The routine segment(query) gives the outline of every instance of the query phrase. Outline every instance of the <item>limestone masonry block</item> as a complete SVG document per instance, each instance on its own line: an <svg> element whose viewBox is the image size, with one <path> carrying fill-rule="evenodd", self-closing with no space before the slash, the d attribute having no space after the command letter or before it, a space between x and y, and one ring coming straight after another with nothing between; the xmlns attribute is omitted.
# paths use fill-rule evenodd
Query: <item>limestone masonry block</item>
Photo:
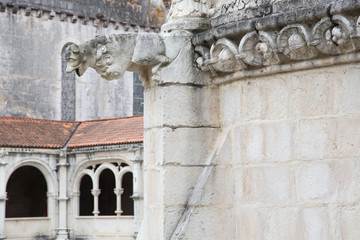
<svg viewBox="0 0 360 240"><path fill-rule="evenodd" d="M184 85L169 85L145 90L145 97L147 103L145 106L146 111L145 122L145 128L160 126L183 127L189 126L193 127L204 126L218 126L218 95L217 88L211 87L202 87L202 88Z"/></svg>
<svg viewBox="0 0 360 240"><path fill-rule="evenodd" d="M224 85L220 87L220 98L222 99L220 108L221 114L221 120L223 125L227 125L235 123L238 121L242 122L259 119L282 119L288 117L288 104L289 92L287 88L285 79L281 76L278 76L270 81L268 79L262 78L249 79L249 81L242 81ZM223 99L229 99L226 101Z"/></svg>
<svg viewBox="0 0 360 240"><path fill-rule="evenodd" d="M360 151L358 146L360 146L360 129L359 124L360 118L360 114L355 114L336 118L312 119L300 121L299 133L299 155L301 159L317 159L333 157L351 157L360 155Z"/></svg>
<svg viewBox="0 0 360 240"><path fill-rule="evenodd" d="M299 239L318 240L326 240L331 239L330 223L330 219L328 210L324 208L306 208L301 211L299 223L298 227L303 230L299 232L300 236Z"/></svg>
<svg viewBox="0 0 360 240"><path fill-rule="evenodd" d="M343 70L343 76L341 77L342 83L342 89L343 93L341 97L342 101L340 102L339 107L340 111L346 114L347 113L359 113L360 111L360 100L359 96L360 84L359 77L360 73L360 69L357 65L353 65L348 68Z"/></svg>
<svg viewBox="0 0 360 240"><path fill-rule="evenodd" d="M196 166L181 167L176 165L174 166L167 166L163 168L162 177L162 183L164 187L164 195L163 195L165 206L177 205L183 205L187 200L202 170L202 167Z"/></svg>
<svg viewBox="0 0 360 240"><path fill-rule="evenodd" d="M358 203L356 206L352 206L344 207L340 210L339 218L340 222L340 226L341 238L345 240L359 239L360 237L360 230L358 226L359 220L360 222L360 207Z"/></svg>
<svg viewBox="0 0 360 240"><path fill-rule="evenodd" d="M243 189L242 198L235 200L245 204L268 205L285 205L291 202L293 197L292 194L293 183L291 173L290 175L289 167L285 166L268 166L264 167L250 167L243 170L242 182L243 186L242 191ZM235 184L241 184L239 181ZM241 188L237 187L240 191Z"/></svg>
<svg viewBox="0 0 360 240"><path fill-rule="evenodd" d="M320 75L318 71L311 70L310 72L293 74L287 83L289 87L290 101L293 116L312 116L332 114L336 114L338 111L337 106L339 86L339 81L341 74L335 71L327 70L322 70Z"/></svg>
<svg viewBox="0 0 360 240"><path fill-rule="evenodd" d="M265 240L276 239L272 237L277 235L276 226L277 228L276 221L276 211L269 208L259 208L261 209L245 208L241 207L241 205L237 205L236 210L236 235L235 239L263 239ZM293 239L293 235L291 239ZM282 238L277 238L278 239Z"/></svg>
<svg viewBox="0 0 360 240"><path fill-rule="evenodd" d="M233 151L234 163L240 164L241 163L268 162L283 162L293 160L295 151L296 127L295 122L287 121L275 122L257 123L247 124L237 127L232 130L233 136Z"/></svg>
<svg viewBox="0 0 360 240"><path fill-rule="evenodd" d="M165 128L161 130L160 129L162 138L160 142L164 142L163 149L162 148L163 155L163 159L160 160L162 164L196 165L204 165L212 152L218 136L219 132L218 128L179 128L173 129L169 128Z"/></svg>
<svg viewBox="0 0 360 240"><path fill-rule="evenodd" d="M306 120L300 121L299 134L299 145L298 143L299 151L299 157L306 160L313 159L321 159L325 157L329 157L334 150L336 146L335 142L336 134L335 136L336 120L333 118L326 118L324 119L316 119Z"/></svg>
<svg viewBox="0 0 360 240"><path fill-rule="evenodd" d="M145 170L144 173L144 188L149 189L149 191L146 191L144 196L145 202L147 206L157 206L162 204L163 202L163 189L161 172L162 171L154 169L150 169L152 170Z"/></svg>
<svg viewBox="0 0 360 240"><path fill-rule="evenodd" d="M204 193L199 204L200 205L208 205L215 204L220 207L228 207L233 206L235 199L240 199L235 194L237 185L239 185L241 185L242 179L240 179L242 175L235 169L230 168L232 167L223 167L217 166L212 172L205 186ZM226 184L223 183L226 182Z"/></svg>
<svg viewBox="0 0 360 240"><path fill-rule="evenodd" d="M145 129L144 132L144 142L147 144L144 144L144 159L145 157L144 165L144 169L150 168L150 169L155 167L156 165L160 165L160 164L163 160L163 150L164 146L163 137L163 131L167 131L169 129L165 128L164 130L160 129Z"/></svg>
<svg viewBox="0 0 360 240"><path fill-rule="evenodd" d="M171 235L177 224L184 210L184 206L183 205L180 205L176 206L168 206L164 208L164 218L163 225L164 223L164 228L167 229L164 239L170 239L171 237Z"/></svg>
<svg viewBox="0 0 360 240"><path fill-rule="evenodd" d="M312 202L331 203L353 203L359 200L360 196L360 187L358 183L360 179L358 174L359 170L359 165L355 159L353 160L341 160L317 163L305 163L295 167L295 176L297 200L306 203Z"/></svg>
<svg viewBox="0 0 360 240"><path fill-rule="evenodd" d="M215 206L209 206L205 207L200 207L195 209L192 217L187 225L183 235L181 235L180 239L204 239L208 240L231 239L243 239L235 237L235 226L234 222L236 221L235 213L232 208L218 208Z"/></svg>

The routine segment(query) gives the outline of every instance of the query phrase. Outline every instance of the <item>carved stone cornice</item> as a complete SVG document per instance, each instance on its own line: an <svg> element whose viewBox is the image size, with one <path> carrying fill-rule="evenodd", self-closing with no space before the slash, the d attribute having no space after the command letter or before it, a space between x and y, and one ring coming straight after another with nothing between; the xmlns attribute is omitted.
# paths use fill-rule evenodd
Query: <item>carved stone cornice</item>
<svg viewBox="0 0 360 240"><path fill-rule="evenodd" d="M276 73L281 71L276 66L284 66L290 64L301 67L298 63L316 61L314 66L321 67L321 59L323 65L336 64L342 59L346 62L360 60L356 54L360 49L360 1L338 1L332 4L320 5L306 9L304 8L298 11L266 16L262 18L243 20L222 25L197 34L193 38L196 54L196 63L201 70L212 72L214 76L223 76L237 72L246 72L243 76L250 76L267 67L268 74L270 66ZM324 60L337 56L352 53L352 57L345 57L335 60ZM284 71L291 68L283 67Z"/></svg>
<svg viewBox="0 0 360 240"><path fill-rule="evenodd" d="M91 21L95 27L101 25L105 28L112 24L118 29L120 25L124 25L125 30L129 29L133 26L139 26L149 29L158 30L164 22L168 10L164 8L151 7L148 1L135 1L137 2L119 0L105 1L91 1L84 5L84 1L76 0L49 0L45 1L23 0L0 0L0 12L4 12L7 8L11 13L16 14L23 11L26 16L34 15L39 18L44 17L51 19L57 18L61 21L65 21L69 20L69 22L87 24Z"/></svg>

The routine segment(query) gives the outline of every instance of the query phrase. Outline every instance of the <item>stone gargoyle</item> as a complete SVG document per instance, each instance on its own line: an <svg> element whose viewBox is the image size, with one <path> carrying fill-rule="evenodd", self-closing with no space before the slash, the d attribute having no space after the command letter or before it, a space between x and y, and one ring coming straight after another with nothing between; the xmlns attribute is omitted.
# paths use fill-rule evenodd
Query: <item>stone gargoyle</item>
<svg viewBox="0 0 360 240"><path fill-rule="evenodd" d="M67 63L66 72L70 73L75 70L76 74L80 76L85 72L88 67L94 68L104 79L109 80L118 79L127 71L136 71L140 72L147 68L158 66L169 63L169 59L165 55L165 48L163 39L157 34L145 33L147 34L119 34L107 36L100 36L79 45L73 44L68 47L65 58Z"/></svg>

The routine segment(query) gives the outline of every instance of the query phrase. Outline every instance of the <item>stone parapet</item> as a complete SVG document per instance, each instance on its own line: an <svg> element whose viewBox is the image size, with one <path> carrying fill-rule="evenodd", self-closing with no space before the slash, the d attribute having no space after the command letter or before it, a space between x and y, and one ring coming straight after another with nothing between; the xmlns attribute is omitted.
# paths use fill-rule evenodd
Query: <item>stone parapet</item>
<svg viewBox="0 0 360 240"><path fill-rule="evenodd" d="M249 17L241 17L241 10L223 14L219 17L210 19L213 28L196 34L192 40L197 53L196 62L201 70L212 72L214 76L219 77L237 72L243 72L243 75L237 74L229 78L239 78L250 76L259 75L258 70L267 74L291 71L329 65L359 61L358 52L360 48L360 31L359 26L360 18L359 13L360 5L359 1L339 1L335 2L327 2L309 7L301 7L292 11L278 12L272 14L270 9L261 16L255 14ZM261 10L265 6L258 6L247 11ZM339 58L338 55L346 55Z"/></svg>
<svg viewBox="0 0 360 240"><path fill-rule="evenodd" d="M48 15L49 19L51 19L58 15L61 21L64 21L69 18L72 23L80 22L85 25L89 22L93 22L97 25L102 25L106 28L109 24L120 25L126 25L128 29L133 26L137 26L145 28L158 30L165 20L167 9L155 7L151 6L150 1L146 0L136 1L137 2L124 0L87 1L81 0L62 0L60 1L56 0L38 1L28 0L0 0L0 11L3 12L8 8L15 14L19 12L19 9L25 9L25 15L28 16L35 10L37 16Z"/></svg>

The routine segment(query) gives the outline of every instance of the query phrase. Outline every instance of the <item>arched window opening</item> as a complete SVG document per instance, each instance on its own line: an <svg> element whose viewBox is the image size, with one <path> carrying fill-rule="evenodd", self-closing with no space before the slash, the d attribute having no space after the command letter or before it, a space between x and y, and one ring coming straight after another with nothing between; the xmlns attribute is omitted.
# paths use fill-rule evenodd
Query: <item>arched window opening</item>
<svg viewBox="0 0 360 240"><path fill-rule="evenodd" d="M70 43L64 46L62 50L62 54L61 59L62 59L61 80L61 120L75 120L76 106L76 89L75 76L75 72L69 73L66 72L66 58L65 60L66 51Z"/></svg>
<svg viewBox="0 0 360 240"><path fill-rule="evenodd" d="M11 175L7 184L6 188L8 199L6 203L6 218L27 217L47 217L47 186L46 181L42 173L35 167L29 166L25 166L18 169Z"/></svg>
<svg viewBox="0 0 360 240"><path fill-rule="evenodd" d="M114 174L111 170L107 169L104 169L100 175L99 184L99 188L101 192L99 196L99 207L100 215L117 215L115 214L116 206L116 194L114 193L115 185L115 178Z"/></svg>
<svg viewBox="0 0 360 240"><path fill-rule="evenodd" d="M140 80L140 73L138 72L134 72L133 75L133 115L135 116L139 115L143 115L144 96L144 88L141 81Z"/></svg>
<svg viewBox="0 0 360 240"><path fill-rule="evenodd" d="M92 216L93 214L94 200L93 196L91 192L92 186L92 181L89 175L84 175L81 180L80 187L80 216Z"/></svg>
<svg viewBox="0 0 360 240"><path fill-rule="evenodd" d="M121 196L121 208L123 212L122 215L134 215L134 202L132 198L131 197L133 194L133 175L131 172L127 172L123 177L122 182L123 193Z"/></svg>

